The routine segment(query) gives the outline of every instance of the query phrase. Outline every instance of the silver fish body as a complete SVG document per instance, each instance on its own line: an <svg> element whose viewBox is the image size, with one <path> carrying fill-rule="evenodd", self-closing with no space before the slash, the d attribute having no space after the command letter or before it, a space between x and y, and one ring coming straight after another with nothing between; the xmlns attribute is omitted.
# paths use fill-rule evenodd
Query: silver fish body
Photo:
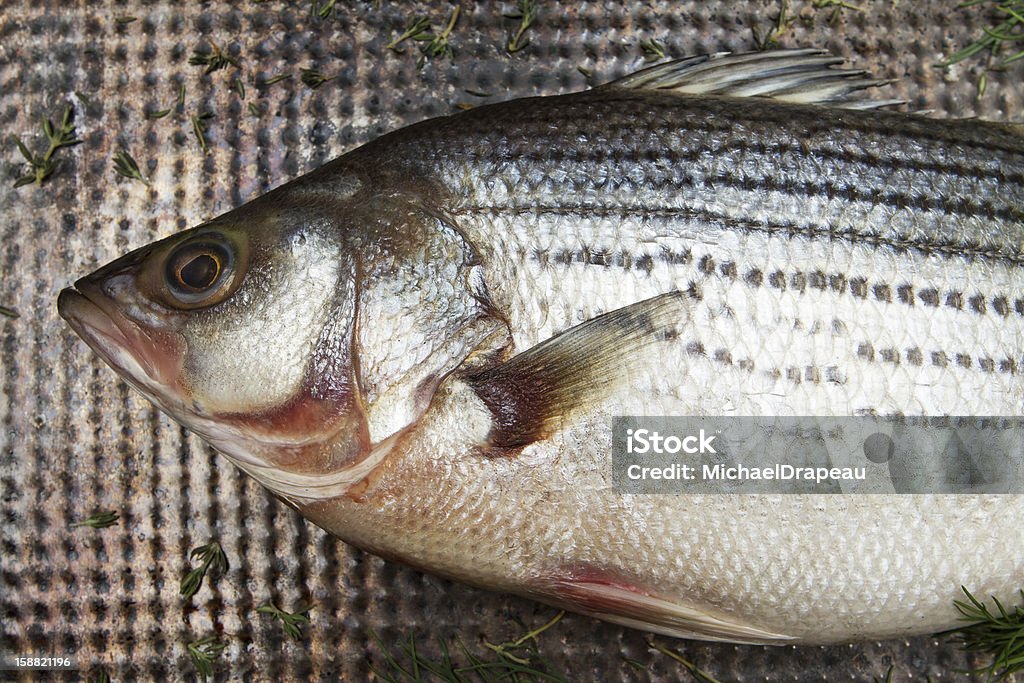
<svg viewBox="0 0 1024 683"><path fill-rule="evenodd" d="M759 98L664 92L626 83L574 95L518 100L422 123L387 135L233 212L116 261L61 295L61 313L124 377L318 525L358 547L449 577L524 595L624 624L678 636L762 643L831 642L935 631L954 625L960 587L1010 600L1024 579L1024 495L625 495L611 490L611 419L621 415L1024 415L1024 139L1007 126L789 103Z"/></svg>

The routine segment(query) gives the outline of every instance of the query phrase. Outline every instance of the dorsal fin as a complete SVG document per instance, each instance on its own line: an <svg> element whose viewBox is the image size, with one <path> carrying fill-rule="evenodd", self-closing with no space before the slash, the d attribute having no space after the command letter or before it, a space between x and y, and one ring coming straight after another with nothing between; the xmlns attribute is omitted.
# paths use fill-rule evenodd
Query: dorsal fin
<svg viewBox="0 0 1024 683"><path fill-rule="evenodd" d="M761 52L736 53L722 52L685 58L647 68L606 84L601 88L621 88L654 90L681 94L766 97L781 101L808 104L820 104L849 109L869 109L905 103L898 99L872 100L855 96L862 90L890 82L867 77L864 71L831 68L845 60L818 49L786 49Z"/></svg>

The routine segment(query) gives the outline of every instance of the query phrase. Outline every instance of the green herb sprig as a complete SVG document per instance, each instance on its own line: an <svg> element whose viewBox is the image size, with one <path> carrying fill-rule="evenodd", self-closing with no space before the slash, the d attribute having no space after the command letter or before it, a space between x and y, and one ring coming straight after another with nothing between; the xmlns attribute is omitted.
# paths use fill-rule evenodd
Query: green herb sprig
<svg viewBox="0 0 1024 683"><path fill-rule="evenodd" d="M421 47L421 56L418 62L418 67L422 67L427 59L439 57L453 57L454 52L449 42L449 38L458 20L460 13L460 8L457 4L453 10L446 27L438 34L428 32L415 37L412 39L426 43Z"/></svg>
<svg viewBox="0 0 1024 683"><path fill-rule="evenodd" d="M148 186L149 182L142 174L137 163L127 150L122 149L113 156L115 172L122 176L133 180L137 180Z"/></svg>
<svg viewBox="0 0 1024 683"><path fill-rule="evenodd" d="M102 529L119 524L119 513L115 511L102 511L94 514L80 521L71 524L70 528L87 527L97 529Z"/></svg>
<svg viewBox="0 0 1024 683"><path fill-rule="evenodd" d="M936 66L944 68L962 61L976 54L988 50L994 58L1004 46L1024 40L1024 0L970 0L959 5L959 8L991 7L1006 18L990 28L983 28L983 35ZM998 66L1003 66L1020 59L1024 58L1024 49L1002 60Z"/></svg>
<svg viewBox="0 0 1024 683"><path fill-rule="evenodd" d="M960 642L965 651L984 653L993 657L991 664L969 672L986 675L990 681L999 681L1024 670L1024 588L1020 592L1022 603L1009 610L995 597L991 598L997 611L993 611L962 586L967 601L957 600L953 603L962 616L961 620L969 624L953 632L954 639Z"/></svg>
<svg viewBox="0 0 1024 683"><path fill-rule="evenodd" d="M300 79L304 84L313 89L318 88L325 83L336 78L336 75L329 77L317 70L312 68L302 68L300 71Z"/></svg>
<svg viewBox="0 0 1024 683"><path fill-rule="evenodd" d="M813 0L812 5L813 9L823 9L832 8L828 21L830 25L834 24L845 10L849 10L859 12L864 12L864 8L850 3L843 0Z"/></svg>
<svg viewBox="0 0 1024 683"><path fill-rule="evenodd" d="M407 644L398 655L390 651L375 632L371 631L371 636L383 653L384 667L370 666L371 670L378 678L389 683L397 683L407 681L438 680L455 683L464 683L469 680L498 681L550 681L558 683L567 683L567 678L552 671L550 666L542 658L536 646L536 636L556 624L561 619L561 613L541 627L532 630L520 638L497 645L485 642L485 646L497 657L486 658L470 651L460 639L457 643L462 655L454 657L445 641L439 641L441 656L439 660L431 659L422 654L417 647L415 635L411 635Z"/></svg>
<svg viewBox="0 0 1024 683"><path fill-rule="evenodd" d="M529 646L535 652L535 646L528 641L536 642L537 636L549 629L561 620L566 612L560 611L556 616L541 626L529 631L519 638L499 644L494 644L485 640L484 645L501 657L522 665L529 665L529 658L512 653Z"/></svg>
<svg viewBox="0 0 1024 683"><path fill-rule="evenodd" d="M43 155L33 154L23 142L18 137L12 137L20 152L30 166L29 172L14 181L15 188L34 183L39 186L52 175L60 160L54 157L55 153L60 149L78 144L82 141L77 138L73 118L73 110L71 106L65 106L59 126L55 126L49 118L42 118L43 131L48 141L47 151Z"/></svg>
<svg viewBox="0 0 1024 683"><path fill-rule="evenodd" d="M106 670L101 668L97 670L93 676L88 679L90 683L110 683L110 679L109 675Z"/></svg>
<svg viewBox="0 0 1024 683"><path fill-rule="evenodd" d="M779 39L796 21L798 17L789 14L789 0L780 0L779 5L779 13L772 27L762 36L757 26L752 27L755 42L760 50L766 50L779 44Z"/></svg>
<svg viewBox="0 0 1024 683"><path fill-rule="evenodd" d="M695 664L678 653L649 639L646 644L651 648L667 656L683 665L695 679L704 683L721 683L720 681L701 669Z"/></svg>
<svg viewBox="0 0 1024 683"><path fill-rule="evenodd" d="M194 666L202 678L204 682L212 675L212 668L213 660L217 658L226 647L226 643L219 640L216 635L210 635L187 644L187 649Z"/></svg>
<svg viewBox="0 0 1024 683"><path fill-rule="evenodd" d="M199 546L190 551L189 557L190 561L199 560L199 565L190 570L180 582L180 594L186 598L190 598L198 592L207 573L211 570L219 575L226 573L229 567L229 563L221 545L217 541L211 540L208 544Z"/></svg>
<svg viewBox="0 0 1024 683"><path fill-rule="evenodd" d="M0 316L2 316L14 319L19 318L20 314L15 310L11 308L0 306Z"/></svg>
<svg viewBox="0 0 1024 683"><path fill-rule="evenodd" d="M312 0L311 5L311 16L315 18L326 19L333 17L335 10L336 0L327 0L326 2L322 2L319 0Z"/></svg>
<svg viewBox="0 0 1024 683"><path fill-rule="evenodd" d="M295 639L300 639L302 636L301 625L311 623L307 613L313 608L312 604L291 613L281 610L271 603L267 603L257 608L257 612L270 615L275 618L281 621L285 633Z"/></svg>
<svg viewBox="0 0 1024 683"><path fill-rule="evenodd" d="M530 44L529 39L523 37L536 20L538 12L538 0L518 0L515 10L503 16L509 19L519 19L520 21L517 29L512 33L506 46L507 51L511 54L521 51Z"/></svg>
<svg viewBox="0 0 1024 683"><path fill-rule="evenodd" d="M650 63L665 59L666 55L664 48L656 39L642 40L640 45L644 55L644 59L645 63Z"/></svg>
<svg viewBox="0 0 1024 683"><path fill-rule="evenodd" d="M429 33L430 27L430 22L428 17L416 17L409 22L404 32L384 47L400 54L405 50L398 47L407 40L421 40Z"/></svg>
<svg viewBox="0 0 1024 683"><path fill-rule="evenodd" d="M209 51L196 49L187 62L191 65L206 66L204 73L208 74L221 69L231 66L236 68L240 68L240 61L221 49L213 40L207 39L213 49Z"/></svg>
<svg viewBox="0 0 1024 683"><path fill-rule="evenodd" d="M885 678L881 679L876 676L872 677L875 683L893 683L894 667L893 665L890 665L886 672Z"/></svg>
<svg viewBox="0 0 1024 683"><path fill-rule="evenodd" d="M275 84L282 81L292 78L292 74L282 73L273 76L258 84L259 86L263 87L267 87Z"/></svg>
<svg viewBox="0 0 1024 683"><path fill-rule="evenodd" d="M209 154L209 149L205 134L208 129L208 121L215 116L212 112L207 111L191 117L191 121L193 132L204 154Z"/></svg>

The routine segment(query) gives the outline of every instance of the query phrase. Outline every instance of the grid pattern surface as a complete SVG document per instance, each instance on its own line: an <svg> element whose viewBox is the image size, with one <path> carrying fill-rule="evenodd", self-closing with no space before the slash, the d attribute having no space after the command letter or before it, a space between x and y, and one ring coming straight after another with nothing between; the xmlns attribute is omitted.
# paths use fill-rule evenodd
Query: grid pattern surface
<svg viewBox="0 0 1024 683"><path fill-rule="evenodd" d="M385 132L469 104L584 89L589 79L601 83L643 65L642 39L658 38L669 56L755 48L754 27L762 37L778 24L777 2L543 2L527 48L511 56L503 48L517 21L503 17L513 3L465 2L451 40L456 54L419 65L416 45L399 55L385 47L417 14L441 28L452 10L450 3L340 2L328 18L312 17L309 2L170 3L160 2L30 3L7 0L0 9L0 302L21 316L0 319L0 622L0 652L74 654L86 675L103 666L116 681L194 678L186 643L216 633L228 646L214 664L215 680L364 679L384 663L382 647L400 652L414 633L423 652L437 656L440 641L484 653L481 638L501 642L549 620L556 611L528 601L461 586L355 551L308 524L118 380L56 316L58 290L119 254L214 216ZM987 73L985 93L978 97L983 58L944 71L933 66L981 32L983 13L956 10L952 2L864 2L863 11L816 9L809 0L786 3L792 21L778 37L780 45L825 47L892 83L884 92L939 115L1022 120L1021 66ZM894 680L920 680L977 664L943 640L923 639L821 648L771 648L661 641L721 680L866 680L893 668ZM551 668L574 680L677 680L687 675L681 665L649 648L646 634L568 614L538 640ZM35 148L43 145L39 116L58 117L66 102L73 105L80 145L57 152L62 163L43 187L11 187L21 170L11 133ZM178 594L190 550L214 537L223 544L231 568L188 601ZM268 601L287 609L313 604L302 640L284 638L279 624L254 610ZM241 64L208 74L188 58L213 41ZM130 151L151 183L147 186L114 175L111 157L122 148ZM120 524L107 529L69 529L70 523L103 508L120 511ZM190 120L206 112L208 155L201 152ZM334 78L314 90L298 78L304 66ZM278 73L291 78L265 86Z"/></svg>

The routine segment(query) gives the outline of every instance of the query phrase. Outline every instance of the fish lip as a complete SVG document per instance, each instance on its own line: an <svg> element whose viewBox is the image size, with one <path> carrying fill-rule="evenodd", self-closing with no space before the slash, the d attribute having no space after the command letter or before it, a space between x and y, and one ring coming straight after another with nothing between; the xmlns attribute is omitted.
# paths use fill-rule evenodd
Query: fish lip
<svg viewBox="0 0 1024 683"><path fill-rule="evenodd" d="M102 293L99 287L85 277L59 293L57 304L58 313L81 338L113 368L129 379L137 381L144 380L165 387L172 386L176 375L176 363L170 362L166 350L161 349L162 345L126 316L118 311ZM136 376L140 371L145 377Z"/></svg>

